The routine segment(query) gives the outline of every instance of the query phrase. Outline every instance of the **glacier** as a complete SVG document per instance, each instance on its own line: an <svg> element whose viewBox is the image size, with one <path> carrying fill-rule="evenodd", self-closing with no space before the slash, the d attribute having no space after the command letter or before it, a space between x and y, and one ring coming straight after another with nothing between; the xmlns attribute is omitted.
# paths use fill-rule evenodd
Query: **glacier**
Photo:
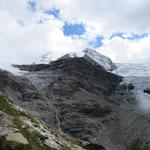
<svg viewBox="0 0 150 150"><path fill-rule="evenodd" d="M114 72L115 73L124 77L123 83L132 83L134 86L135 87L133 92L136 98L137 104L137 106L135 106L135 109L138 109L136 110L147 114L150 113L150 94L144 93L144 89L150 88L150 65L149 63L147 63L142 64L116 64L117 68Z"/></svg>

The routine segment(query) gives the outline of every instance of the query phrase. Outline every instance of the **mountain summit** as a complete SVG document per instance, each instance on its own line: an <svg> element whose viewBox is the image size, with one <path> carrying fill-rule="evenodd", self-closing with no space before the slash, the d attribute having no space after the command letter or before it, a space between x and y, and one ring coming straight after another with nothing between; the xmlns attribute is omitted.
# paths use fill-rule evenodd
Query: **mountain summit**
<svg viewBox="0 0 150 150"><path fill-rule="evenodd" d="M113 63L110 58L107 57L103 55L92 49L87 49L89 48L86 49L82 52L86 53L84 54L84 58L92 62L93 63L94 63L101 66L107 71L112 71L116 69L117 68Z"/></svg>
<svg viewBox="0 0 150 150"><path fill-rule="evenodd" d="M110 58L99 53L95 50L87 48L85 49L84 49L82 53L83 53L83 54L82 58L83 57L94 65L99 65L105 69L107 71L112 71L116 69L117 68L113 63ZM43 55L37 59L39 60L35 62L37 63L35 64L41 63L39 64L44 63L42 64L48 63L52 61L52 57L50 53L46 53L48 54ZM75 53L70 53L66 54L62 56L59 58L58 59L58 60L72 58L77 57L79 56Z"/></svg>

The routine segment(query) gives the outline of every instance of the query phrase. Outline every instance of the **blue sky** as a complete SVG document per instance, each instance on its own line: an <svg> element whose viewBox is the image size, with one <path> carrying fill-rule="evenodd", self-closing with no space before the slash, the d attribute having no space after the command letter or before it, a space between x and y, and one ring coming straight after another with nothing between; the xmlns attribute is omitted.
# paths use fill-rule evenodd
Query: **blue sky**
<svg viewBox="0 0 150 150"><path fill-rule="evenodd" d="M44 11L45 14L46 12L46 14L54 16L55 18L59 18L60 12L60 10L55 8L50 8Z"/></svg>
<svg viewBox="0 0 150 150"><path fill-rule="evenodd" d="M34 1L31 0L27 1L27 7L30 11L35 12L37 8L37 3Z"/></svg>
<svg viewBox="0 0 150 150"><path fill-rule="evenodd" d="M115 62L144 62L150 59L150 25L149 27L150 21L149 17L150 9L150 1L144 0L135 0L131 1L123 0L116 0L115 2L111 0L102 1L96 0L77 0L73 1L65 0L17 0L13 1L7 0L0 0L0 19L3 20L0 25L1 38L0 36L1 50L0 61L6 61L4 60L14 61L11 63L31 63L37 58L45 53L51 53L52 58L56 58L67 53L74 52L80 55L83 49L90 47L109 57Z"/></svg>
<svg viewBox="0 0 150 150"><path fill-rule="evenodd" d="M63 31L64 35L68 36L72 36L76 35L79 36L83 35L86 31L84 25L82 24L73 24L65 22L64 26L63 27Z"/></svg>
<svg viewBox="0 0 150 150"><path fill-rule="evenodd" d="M115 32L114 34L113 32L110 38L111 39L115 37L119 37L123 39L134 40L139 40L143 38L148 36L148 33L130 33L130 35L128 36L125 35L128 33L120 32Z"/></svg>
<svg viewBox="0 0 150 150"><path fill-rule="evenodd" d="M102 36L97 36L96 38L91 41L90 41L89 45L93 48L98 48L102 46L103 44L102 40L105 38Z"/></svg>

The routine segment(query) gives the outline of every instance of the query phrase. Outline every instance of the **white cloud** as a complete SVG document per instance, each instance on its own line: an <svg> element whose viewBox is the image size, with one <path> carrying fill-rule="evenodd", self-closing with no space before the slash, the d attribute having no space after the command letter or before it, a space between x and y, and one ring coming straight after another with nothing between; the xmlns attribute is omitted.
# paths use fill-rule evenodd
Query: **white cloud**
<svg viewBox="0 0 150 150"><path fill-rule="evenodd" d="M10 4L8 3L10 2L1 3L4 5L0 5L2 8L0 11L0 19L4 21L0 24L0 31L1 35L0 38L0 42L1 46L0 51L1 52L0 59L1 62L20 63L31 63L37 59L37 58L45 53L49 52L53 54L55 54L55 56L60 56L68 52L77 50L78 51L85 47L86 43L83 41L76 38L73 39L64 35L62 29L64 22L60 20L56 19L52 16L49 16L45 14L43 14L39 11L35 13L28 12L28 11L25 6L25 3L22 3L18 1L16 1L17 6L19 6L15 9L9 9ZM41 19L44 19L45 23L41 24L37 24L37 21ZM24 22L23 26L18 23L18 19ZM18 7L23 7L21 11ZM18 15L17 12L17 8L18 10Z"/></svg>
<svg viewBox="0 0 150 150"><path fill-rule="evenodd" d="M124 39L117 37L110 39L109 38L112 33L119 31L127 33L125 36L129 37L131 32L139 33L150 32L150 26L149 28L150 21L149 17L150 11L150 1L146 0L116 0L114 3L114 0L107 0L103 1L97 0L73 0L75 1L67 0L35 0L37 3L37 10L34 12L29 11L27 8L27 0L0 0L0 18L1 22L0 27L0 46L0 61L2 62L7 61L11 63L30 63L34 61L41 55L48 52L52 53L52 55L59 56L69 52L76 52L80 53L83 48L88 47L88 43L98 35L101 35L105 37L104 42L104 46L97 50L109 56L116 62L143 62L150 59L150 46L149 39L150 41L150 36L144 38L136 41L132 40ZM62 28L65 21L80 23L83 23L87 32L79 38L80 37L70 37L63 34ZM50 8L53 7L60 9L60 20L42 13L45 10ZM36 24L41 19L43 19L44 24Z"/></svg>
<svg viewBox="0 0 150 150"><path fill-rule="evenodd" d="M102 41L104 42L104 44L100 49L99 47L98 51L110 57L114 62L127 63L137 63L150 62L150 42L149 44L150 39L150 35L147 37L145 37L139 40L133 40L123 39L119 37L116 37L112 39Z"/></svg>
<svg viewBox="0 0 150 150"><path fill-rule="evenodd" d="M97 0L76 0L72 1L66 0L55 0L53 5L54 5L61 9L61 13L64 19L70 20L73 19L81 20L87 23L94 22L99 24L103 29L103 33L108 32L108 33L114 31L123 31L142 32L149 31L150 29L149 24L150 22L149 17L150 11L149 9L150 5L150 1L148 0L121 0L123 1L117 0L107 0L103 1ZM42 0L41 3L46 3L47 0Z"/></svg>

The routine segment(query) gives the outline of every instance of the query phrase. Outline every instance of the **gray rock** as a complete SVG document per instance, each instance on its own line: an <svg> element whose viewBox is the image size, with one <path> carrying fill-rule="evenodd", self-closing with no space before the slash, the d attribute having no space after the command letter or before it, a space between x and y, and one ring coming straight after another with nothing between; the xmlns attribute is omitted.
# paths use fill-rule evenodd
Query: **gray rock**
<svg viewBox="0 0 150 150"><path fill-rule="evenodd" d="M51 125L54 126L55 118L55 113L53 109L51 104L49 104L49 100L40 93L37 89L27 78L13 75L13 74L3 70L0 70L0 90L3 95L7 95L14 103L24 108L31 113L36 116L42 118L42 119L48 121L46 122L51 122Z"/></svg>
<svg viewBox="0 0 150 150"><path fill-rule="evenodd" d="M28 142L26 138L20 133L18 132L14 132L16 133L8 133L7 138L6 136L6 141L12 141L22 144L26 145L27 143L28 145Z"/></svg>
<svg viewBox="0 0 150 150"><path fill-rule="evenodd" d="M30 66L25 66L31 71L27 74L25 74L25 77L32 82L32 83L37 89L42 96L49 99L50 105L52 105L55 112L55 123L58 129L68 134L78 138L99 144L104 146L108 145L104 143L112 143L107 134L105 135L104 133L107 127L100 120L106 120L106 118L111 118L113 115L114 109L111 103L106 99L115 89L121 80L122 78L111 73L105 71L102 67L98 66L93 66L90 62L83 58L71 58L69 59L58 60L51 63L47 69L40 69L40 65ZM108 120L108 125L112 124L112 120ZM101 139L107 139L105 142Z"/></svg>

